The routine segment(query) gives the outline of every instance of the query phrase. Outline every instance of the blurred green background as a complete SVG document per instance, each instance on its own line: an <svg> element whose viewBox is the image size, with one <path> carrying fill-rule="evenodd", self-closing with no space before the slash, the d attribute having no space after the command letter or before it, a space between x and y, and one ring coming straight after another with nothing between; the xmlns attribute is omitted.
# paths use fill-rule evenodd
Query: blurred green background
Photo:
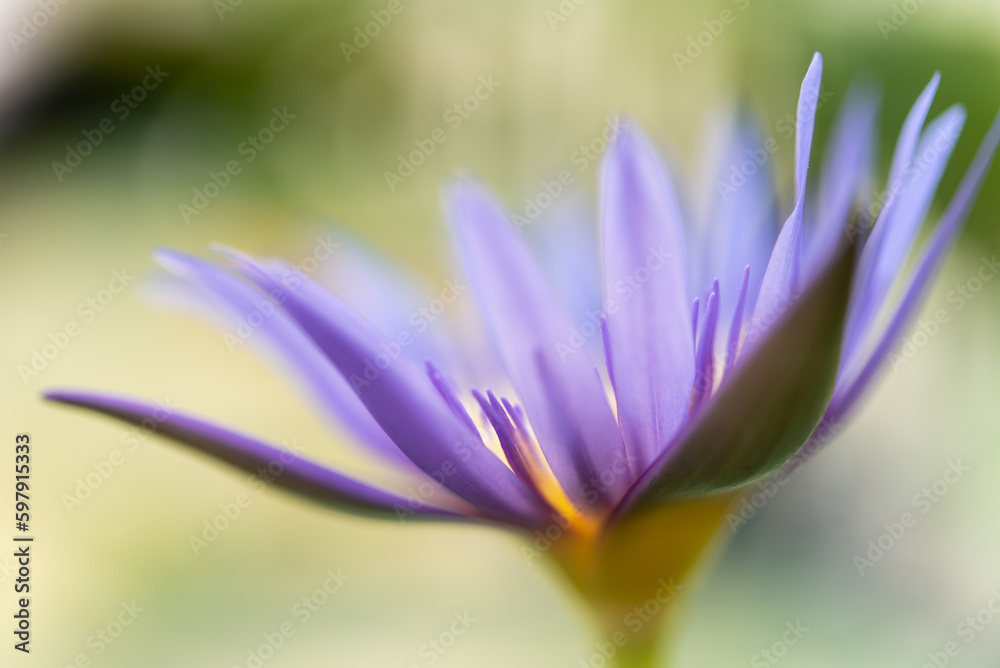
<svg viewBox="0 0 1000 668"><path fill-rule="evenodd" d="M936 68L944 78L932 114L960 101L970 113L936 206L946 203L1000 102L1000 3L990 0L791 2L499 1L405 0L369 44L344 49L388 2L69 0L65 3L5 2L0 14L6 42L0 49L0 309L4 319L0 391L5 440L28 431L35 441L33 651L29 658L2 647L2 665L69 666L81 654L95 666L246 666L249 651L289 620L297 630L263 666L430 666L420 648L466 610L477 621L435 664L442 666L575 666L593 651L593 630L557 578L523 560L512 537L484 529L380 523L335 515L268 489L211 546L195 556L188 539L247 488L245 477L157 439L144 440L80 506L68 510L63 500L121 444L121 425L41 403L39 393L51 386L97 387L164 400L330 461L352 457L285 374L244 346L230 352L219 332L205 322L150 308L142 283L159 244L201 253L214 241L297 261L311 253L320 234L359 238L432 285L453 274L439 209L439 188L455 171L470 170L493 184L515 212L563 169L572 169L583 194L593 197L596 164L576 172L573 153L600 134L611 113L632 113L672 157L689 193L704 192L706 119L725 105L747 102L769 128L793 110L801 78L815 49L825 57L824 85L834 96L817 117L817 156L849 80L865 73L884 89L879 173L884 175L901 118ZM993 169L961 241L925 307L948 309L953 318L910 362L887 374L856 421L725 545L690 600L674 650L679 666L748 666L797 619L810 630L780 661L783 666L919 666L956 636L956 625L986 605L1000 581L999 349L1000 283L989 283L959 311L946 296L1000 246L1000 169ZM852 559L912 505L911 498L960 458L971 470L873 567L860 576ZM448 127L447 138L413 175L390 191L384 174L436 127ZM965 643L952 665L985 666L1000 662L999 618ZM82 330L37 376L23 378L18 369L71 320ZM179 210L231 159L242 163L242 171L196 216ZM679 69L673 55L725 9L736 17L692 62ZM77 308L123 268L138 278L89 322ZM328 568L351 578L303 624L292 607L323 584ZM276 107L296 116L250 163L238 147L268 123ZM445 111L474 91L481 76L501 84L458 127L446 126ZM115 128L69 173L52 168L107 117ZM168 73L121 117L114 101L142 83L150 67ZM144 610L110 645L97 637L133 601ZM0 607L6 620L13 609L12 559L0 556ZM782 150L776 164L787 213L792 151ZM46 6L50 15L34 33L24 25ZM13 495L6 473L0 477L4 514Z"/></svg>

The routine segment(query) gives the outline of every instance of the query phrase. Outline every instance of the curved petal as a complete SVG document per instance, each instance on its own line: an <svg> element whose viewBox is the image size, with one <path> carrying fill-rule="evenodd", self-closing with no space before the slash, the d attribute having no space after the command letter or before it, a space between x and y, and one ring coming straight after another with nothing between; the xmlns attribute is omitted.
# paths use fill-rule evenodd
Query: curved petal
<svg viewBox="0 0 1000 668"><path fill-rule="evenodd" d="M535 224L520 229L540 260L540 266L561 303L565 304L577 323L589 321L596 323L600 318L602 294L600 280L600 264L596 223L592 211L575 191L565 193L539 216ZM595 354L600 354L599 336L587 338Z"/></svg>
<svg viewBox="0 0 1000 668"><path fill-rule="evenodd" d="M784 224L778 236L763 278L758 298L751 319L751 329L761 329L781 311L789 301L796 298L799 289L802 246L804 199L816 110L818 106L822 72L822 57L816 52L801 86L796 119L795 190L795 204L791 214Z"/></svg>
<svg viewBox="0 0 1000 668"><path fill-rule="evenodd" d="M851 218L851 209L858 203L870 200L865 191L870 191L875 154L878 113L880 98L878 93L865 84L853 83L838 114L835 126L828 142L822 169L815 215L816 223L808 237L806 257L810 275L825 264L838 247L841 235L845 233L845 226Z"/></svg>
<svg viewBox="0 0 1000 668"><path fill-rule="evenodd" d="M378 329L393 338L403 334L409 335L412 341L403 352L419 366L427 359L434 359L448 375L457 376L463 369L460 352L460 341L455 340L444 316L459 306L462 300L468 300L466 287L460 281L449 279L433 288L419 277L411 274L365 245L341 233L339 237L335 260L326 262L310 277L331 291ZM281 262L286 271L299 271L309 268L305 263L293 268Z"/></svg>
<svg viewBox="0 0 1000 668"><path fill-rule="evenodd" d="M603 161L601 172L601 224L603 240L604 283L610 351L614 367L619 423L629 457L640 471L656 457L684 421L690 403L695 370L687 285L687 266L683 224L674 189L654 147L633 123L626 123Z"/></svg>
<svg viewBox="0 0 1000 668"><path fill-rule="evenodd" d="M888 287L901 270L930 207L941 178L964 126L967 112L959 105L955 105L931 122L922 136L908 176L909 182L902 197L894 209L891 223L873 231L872 240L878 235L884 235L877 246L878 254L875 261L872 286L875 290L877 298L883 299Z"/></svg>
<svg viewBox="0 0 1000 668"><path fill-rule="evenodd" d="M828 412L831 419L838 420L848 413L881 367L890 350L915 312L937 271L956 239L986 176L1000 141L1000 114L999 112L979 147L975 157L932 235L925 245L905 288L902 299L894 311L886 328L856 376L840 378Z"/></svg>
<svg viewBox="0 0 1000 668"><path fill-rule="evenodd" d="M908 113L896 144L886 192L878 199L883 205L874 224L876 229L891 216L906 182L905 171L910 168L922 128L940 81L940 75L936 72ZM867 288L869 282L874 258L878 253L882 234L867 240L857 272L858 276L852 291L851 303L846 325L844 349L852 352L858 347L871 313ZM850 356L845 356L843 363Z"/></svg>
<svg viewBox="0 0 1000 668"><path fill-rule="evenodd" d="M172 249L159 249L153 254L158 263L172 273L198 286L200 294L233 314L237 324L234 335L241 341L261 342L301 379L320 408L339 426L344 426L359 443L378 456L407 470L420 472L399 449L370 415L345 379L316 346L314 342L274 303L252 285L232 275L225 270L199 258Z"/></svg>
<svg viewBox="0 0 1000 668"><path fill-rule="evenodd" d="M888 182L890 193L895 192L900 184L905 180L904 173L911 161L913 153L919 140L922 128L940 83L940 72L935 72L932 78L923 90L908 114L898 137L889 174Z"/></svg>
<svg viewBox="0 0 1000 668"><path fill-rule="evenodd" d="M629 513L679 498L709 494L739 486L776 468L794 454L821 419L834 386L843 320L853 271L854 251L846 245L820 275L731 373L699 416L691 421L668 449L639 479L626 496L615 514Z"/></svg>
<svg viewBox="0 0 1000 668"><path fill-rule="evenodd" d="M920 141L914 158L905 173L906 183L900 186L898 197L891 210L874 228L861 254L859 265L859 284L855 291L858 298L852 303L850 316L858 323L854 347L845 348L843 366L846 371L856 359L858 354L863 354L864 346L879 313L889 297L891 287L899 278L931 204L939 183L965 121L965 110L956 104L929 124Z"/></svg>
<svg viewBox="0 0 1000 668"><path fill-rule="evenodd" d="M707 227L705 250L707 270L700 278L700 287L708 286L714 277L718 277L721 289L719 305L719 322L722 327L731 327L745 268L750 267L745 299L744 316L749 317L757 300L763 278L779 229L779 219L770 155L767 150L768 144L757 125L750 118L739 117L732 129L716 181L716 187Z"/></svg>
<svg viewBox="0 0 1000 668"><path fill-rule="evenodd" d="M696 377L692 393L690 411L696 413L710 397L714 386L716 325L718 317L719 289L718 281L714 281L713 290L709 295L706 305L706 311L696 348Z"/></svg>
<svg viewBox="0 0 1000 668"><path fill-rule="evenodd" d="M90 391L52 390L45 393L46 399L99 412L135 425L155 424L155 431L248 472L257 474L272 484L337 509L358 514L399 517L411 515L446 518L462 517L458 513L425 505L414 511L406 498L374 487L334 471L293 453L222 427L176 412L167 412L155 404Z"/></svg>
<svg viewBox="0 0 1000 668"><path fill-rule="evenodd" d="M585 497L589 481L625 457L621 439L601 381L581 341L574 340L571 320L552 292L523 241L511 227L500 205L480 186L464 178L451 185L446 196L446 208L465 269L497 349L530 420L548 464L568 496L581 510L590 505ZM596 505L604 507L629 484L627 479L614 482Z"/></svg>
<svg viewBox="0 0 1000 668"><path fill-rule="evenodd" d="M744 270L732 320L730 326L725 352L725 362L724 373L728 374L735 364L739 354L743 315L751 267L747 266Z"/></svg>
<svg viewBox="0 0 1000 668"><path fill-rule="evenodd" d="M368 411L400 449L424 472L492 518L528 526L545 523L548 506L534 491L525 486L501 460L484 445L479 434L457 417L423 372L402 355L399 342L385 338L342 302L305 277L295 285L283 285L277 278L251 259L231 251L245 277L278 302L346 378Z"/></svg>

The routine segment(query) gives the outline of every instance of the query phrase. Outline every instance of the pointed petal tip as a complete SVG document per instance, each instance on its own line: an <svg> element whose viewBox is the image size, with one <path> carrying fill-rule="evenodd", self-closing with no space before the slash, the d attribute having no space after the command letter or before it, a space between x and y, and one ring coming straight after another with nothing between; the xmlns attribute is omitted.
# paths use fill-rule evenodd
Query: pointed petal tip
<svg viewBox="0 0 1000 668"><path fill-rule="evenodd" d="M632 159L633 160L645 151L654 150L652 142L639 123L634 117L619 113L614 120L614 133L602 158L602 169L607 169L609 164Z"/></svg>
<svg viewBox="0 0 1000 668"><path fill-rule="evenodd" d="M873 114L881 104L884 93L884 90L878 81L872 77L864 75L856 75L851 81L848 87L847 96L847 100L853 102L857 107Z"/></svg>
<svg viewBox="0 0 1000 668"><path fill-rule="evenodd" d="M245 279L257 284L259 288L264 289L257 279L263 279L265 283L272 283L275 279L267 265L251 255L233 247L219 242L213 242L210 246L210 250L221 255L229 261L233 271ZM281 283L282 289L292 290L291 286Z"/></svg>
<svg viewBox="0 0 1000 668"><path fill-rule="evenodd" d="M478 180L470 173L464 170L458 170L448 176L443 187L443 193L446 200L459 195L467 188L478 186Z"/></svg>
<svg viewBox="0 0 1000 668"><path fill-rule="evenodd" d="M278 487L340 510L357 514L398 518L398 507L408 501L395 493L369 484L321 464L301 455L219 425L147 401L100 391L54 389L44 392L45 398L81 407L144 428L149 420L153 422L156 433L244 471L252 473L278 461L285 467L267 482ZM439 507L435 504L426 504L417 510L416 515L421 517L458 519L463 516L472 517L478 513L472 508L463 504L453 508Z"/></svg>
<svg viewBox="0 0 1000 668"><path fill-rule="evenodd" d="M250 259L249 255L227 244L220 242L213 242L209 245L209 249L213 252L233 259L242 260Z"/></svg>
<svg viewBox="0 0 1000 668"><path fill-rule="evenodd" d="M818 79L822 78L823 64L823 59L820 53L817 50L814 54L811 60L805 76L803 80L803 87L805 87L807 83L813 83L814 85L818 85Z"/></svg>
<svg viewBox="0 0 1000 668"><path fill-rule="evenodd" d="M157 262L161 257L170 257L182 253L181 251L167 246L154 246L150 253L151 257Z"/></svg>
<svg viewBox="0 0 1000 668"><path fill-rule="evenodd" d="M99 404L114 401L133 401L132 397L105 391L89 389L59 388L50 388L42 391L42 396L46 401L88 408L92 408Z"/></svg>
<svg viewBox="0 0 1000 668"><path fill-rule="evenodd" d="M154 262L169 273L182 277L189 276L192 266L206 262L192 253L190 253L169 247L161 246L156 246L151 252L151 256Z"/></svg>
<svg viewBox="0 0 1000 668"><path fill-rule="evenodd" d="M499 197L491 190L487 184L469 173L457 173L451 176L443 189L442 198L442 206L446 220L453 230L466 228L487 217L491 214L500 214L501 218L507 219L506 209Z"/></svg>
<svg viewBox="0 0 1000 668"><path fill-rule="evenodd" d="M48 401L63 403L68 403L71 399L71 391L69 390L55 388L57 389L46 389L41 394L42 398Z"/></svg>
<svg viewBox="0 0 1000 668"><path fill-rule="evenodd" d="M935 71L930 79L922 91L920 96L921 98L930 96L932 98L936 95L941 79L941 75L940 71Z"/></svg>
<svg viewBox="0 0 1000 668"><path fill-rule="evenodd" d="M47 401L69 405L84 406L89 406L98 401L107 400L126 399L126 395L120 395L110 392L87 389L61 388L46 388L42 393L42 398Z"/></svg>
<svg viewBox="0 0 1000 668"><path fill-rule="evenodd" d="M443 198L446 204L471 196L494 197L493 193L485 181L471 171L465 170L457 170L447 178L443 188Z"/></svg>

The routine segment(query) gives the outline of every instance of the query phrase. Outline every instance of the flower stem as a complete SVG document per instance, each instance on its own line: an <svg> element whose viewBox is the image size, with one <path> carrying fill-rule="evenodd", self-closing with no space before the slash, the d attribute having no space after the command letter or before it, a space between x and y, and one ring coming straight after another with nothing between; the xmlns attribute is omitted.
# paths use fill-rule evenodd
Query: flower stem
<svg viewBox="0 0 1000 668"><path fill-rule="evenodd" d="M599 653L590 664L618 668L663 668L666 656L661 661L658 648L667 647L677 608L692 582L692 574L719 534L718 529L732 500L731 494L681 501L646 509L619 520L598 534L571 530L547 547L547 554L569 579L600 629Z"/></svg>
<svg viewBox="0 0 1000 668"><path fill-rule="evenodd" d="M614 668L663 668L664 664L657 661L659 654L657 650L659 644L655 638L637 638L623 646L619 647L610 664Z"/></svg>

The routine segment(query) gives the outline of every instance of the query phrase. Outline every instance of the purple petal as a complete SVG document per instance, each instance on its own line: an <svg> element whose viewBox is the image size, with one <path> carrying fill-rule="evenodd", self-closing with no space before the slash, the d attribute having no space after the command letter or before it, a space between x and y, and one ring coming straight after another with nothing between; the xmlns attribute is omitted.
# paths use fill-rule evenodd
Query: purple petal
<svg viewBox="0 0 1000 668"><path fill-rule="evenodd" d="M705 234L706 269L699 278L700 285L707 285L717 276L721 285L719 325L728 326L731 322L744 269L748 265L752 268L747 290L745 315L749 316L757 299L766 267L778 234L779 220L771 163L773 157L767 147L775 147L765 140L756 123L747 118L739 118L731 131L716 180L715 192Z"/></svg>
<svg viewBox="0 0 1000 668"><path fill-rule="evenodd" d="M888 299L891 287L898 279L928 211L965 120L965 110L955 105L929 124L921 140L915 157L906 173L906 183L901 186L891 210L874 228L861 254L858 273L857 299L852 304L850 317L856 324L856 337L852 342L855 347L846 347L842 367L848 368L863 345L880 310Z"/></svg>
<svg viewBox="0 0 1000 668"><path fill-rule="evenodd" d="M700 304L700 298L696 297L693 301L691 309L691 331L692 345L694 345L697 341Z"/></svg>
<svg viewBox="0 0 1000 668"><path fill-rule="evenodd" d="M684 497L709 494L739 486L776 468L795 453L821 419L833 389L841 340L842 327L853 270L854 248L844 247L827 267L805 289L801 296L723 381L709 403L685 427L660 458L643 473L615 512L619 515Z"/></svg>
<svg viewBox="0 0 1000 668"><path fill-rule="evenodd" d="M596 225L593 212L578 192L572 191L553 195L554 203L542 212L536 221L520 230L540 261L540 266L560 302L566 305L576 322L598 322L601 308L600 264ZM592 352L596 352L600 347L596 336L588 339L588 344L592 344ZM552 193L555 185L569 190L571 186L561 186L557 180L545 185ZM542 191L535 194L535 199L541 199Z"/></svg>
<svg viewBox="0 0 1000 668"><path fill-rule="evenodd" d="M293 290L283 285L265 269L249 258L229 252L240 264L240 271L265 292L272 295L341 372L372 416L395 443L417 466L455 493L498 520L528 525L544 521L547 505L534 491L526 487L495 454L485 447L478 433L455 415L424 373L402 354L398 343L385 338L342 302L306 278Z"/></svg>
<svg viewBox="0 0 1000 668"><path fill-rule="evenodd" d="M911 169L918 172L911 177L894 209L891 224L887 223L882 230L874 229L871 240L876 240L876 235L884 234L884 238L878 246L878 257L876 261L875 279L884 285L886 279L898 275L931 205L933 198L965 123L966 112L959 104L950 108L929 124L920 141Z"/></svg>
<svg viewBox="0 0 1000 668"><path fill-rule="evenodd" d="M796 117L795 193L796 201L800 202L804 201L807 176L809 165L816 111L818 107L822 76L823 61L819 52L815 53L802 83Z"/></svg>
<svg viewBox="0 0 1000 668"><path fill-rule="evenodd" d="M356 480L290 452L202 420L174 412L168 412L154 404L91 391L53 390L45 393L47 399L96 411L136 425L154 425L153 430L246 471L272 477L275 485L337 509L358 513L395 516L400 512L410 515L411 505L407 499ZM456 512L424 505L414 514L443 517L457 517Z"/></svg>
<svg viewBox="0 0 1000 668"><path fill-rule="evenodd" d="M407 470L418 471L411 461L404 455L369 414L348 383L315 345L277 305L253 286L210 263L185 253L168 249L158 249L153 256L165 269L197 286L203 296L211 296L213 302L232 312L240 325L235 330L242 340L261 343L302 379L315 401L337 426L344 426L357 442L384 459Z"/></svg>
<svg viewBox="0 0 1000 668"><path fill-rule="evenodd" d="M654 147L631 122L624 126L601 166L601 223L603 236L605 297L608 303L608 326L611 353L615 366L615 384L619 422L629 455L640 470L656 457L687 416L694 376L694 351L690 329L686 257L683 224L673 187Z"/></svg>
<svg viewBox="0 0 1000 668"><path fill-rule="evenodd" d="M608 330L607 320L607 316L602 316L600 322L602 337L602 341L605 353L606 365L609 381L611 384L613 392L617 392L615 389L615 377L612 357L611 356L610 334Z"/></svg>
<svg viewBox="0 0 1000 668"><path fill-rule="evenodd" d="M428 376L434 386L457 418L466 424L471 431L477 431L475 423L462 403L452 380L444 375L429 359L425 364Z"/></svg>
<svg viewBox="0 0 1000 668"><path fill-rule="evenodd" d="M428 307L442 294L451 301L460 303L464 295L464 286L449 280L433 289L420 278L409 273L363 244L340 232L335 257L325 262L312 275L305 272L312 266L304 261L297 267L275 260L261 262L280 268L279 276L284 278L284 272L309 276L336 295L379 330L393 337L406 333L412 340L403 352L419 365L426 359L434 359L450 375L456 377L462 366L459 356L460 348L444 318L426 318ZM449 312L459 305L451 302L448 306Z"/></svg>
<svg viewBox="0 0 1000 668"><path fill-rule="evenodd" d="M515 474L526 484L534 486L528 465L517 444L517 436L515 432L515 428L503 406L492 392L488 392L488 399L475 389L472 394L487 417L497 436L507 460Z"/></svg>
<svg viewBox="0 0 1000 668"><path fill-rule="evenodd" d="M714 383L714 357L716 324L718 316L719 294L718 280L714 282L713 290L709 295L706 305L706 312L697 346L696 361L696 375L691 400L691 412L695 413L711 394Z"/></svg>
<svg viewBox="0 0 1000 668"><path fill-rule="evenodd" d="M729 372L735 364L739 350L743 319L744 308L746 300L750 274L751 271L749 265L745 267L740 285L739 292L730 327L726 351L725 374Z"/></svg>
<svg viewBox="0 0 1000 668"><path fill-rule="evenodd" d="M574 343L572 321L547 284L542 273L521 238L509 224L501 206L480 186L465 178L455 183L447 192L446 205L457 245L482 313L511 380L528 415L548 464L571 500L583 508L586 482L613 465L616 458L625 458L621 437L602 385L586 350ZM627 481L622 481L601 501L602 506L623 489Z"/></svg>
<svg viewBox="0 0 1000 668"><path fill-rule="evenodd" d="M940 72L935 72L930 81L920 95L908 114L898 137L890 170L888 182L890 192L894 191L904 180L904 171L911 162L912 156L920 137L922 129L940 82Z"/></svg>
<svg viewBox="0 0 1000 668"><path fill-rule="evenodd" d="M997 114L972 163L929 240L924 247L908 282L902 298L882 336L856 376L840 378L827 415L837 421L848 413L881 366L892 347L914 314L930 283L956 239L977 195L994 157L1000 138L1000 114Z"/></svg>
<svg viewBox="0 0 1000 668"><path fill-rule="evenodd" d="M803 212L806 183L816 109L818 105L822 71L822 58L817 52L802 83L796 119L795 205L791 214L784 224L776 242L763 278L761 288L751 321L751 329L764 329L768 320L772 320L787 308L788 302L796 297L798 291L802 242Z"/></svg>
<svg viewBox="0 0 1000 668"><path fill-rule="evenodd" d="M835 127L829 140L821 174L816 215L816 223L807 245L808 266L812 268L823 267L836 250L851 214L851 209L859 202L869 201L864 191L870 190L876 142L879 96L875 91L864 85L853 83L838 114Z"/></svg>
<svg viewBox="0 0 1000 668"><path fill-rule="evenodd" d="M937 89L940 77L936 72L910 110L901 130L895 149L886 194L879 200L885 202L874 224L875 230L892 216L894 208L907 184L904 171L910 168L924 122ZM845 338L845 351L854 351L859 347L872 311L868 289L873 263L883 236L879 234L865 244L862 261L858 269L858 278L852 294L852 304L848 315ZM850 355L846 355L842 362L846 362Z"/></svg>

